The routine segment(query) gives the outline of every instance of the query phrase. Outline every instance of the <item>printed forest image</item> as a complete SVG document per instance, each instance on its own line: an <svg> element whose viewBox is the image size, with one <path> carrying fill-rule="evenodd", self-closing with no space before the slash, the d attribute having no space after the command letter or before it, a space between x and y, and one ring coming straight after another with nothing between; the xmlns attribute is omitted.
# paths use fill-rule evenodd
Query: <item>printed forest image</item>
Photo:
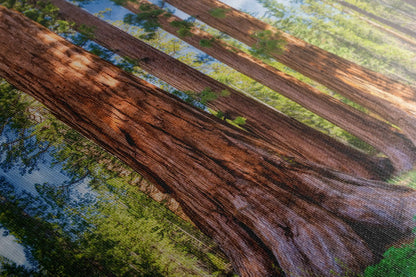
<svg viewBox="0 0 416 277"><path fill-rule="evenodd" d="M0 276L171 276L416 277L416 1L406 0L0 0Z"/></svg>

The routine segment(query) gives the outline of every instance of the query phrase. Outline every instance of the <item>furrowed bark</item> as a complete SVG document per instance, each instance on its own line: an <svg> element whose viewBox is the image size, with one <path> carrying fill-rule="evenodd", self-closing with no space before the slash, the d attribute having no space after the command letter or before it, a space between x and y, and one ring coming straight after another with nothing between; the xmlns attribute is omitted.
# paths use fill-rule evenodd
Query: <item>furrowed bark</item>
<svg viewBox="0 0 416 277"><path fill-rule="evenodd" d="M378 258L380 247L373 247L373 240L382 235L386 244L410 237L413 226L412 218L416 211L416 191L407 188L356 178L282 156L276 148L253 135L248 134L188 105L177 98L135 77L71 44L60 37L16 12L0 7L0 37L7 38L0 40L0 76L45 104L57 117L99 144L164 190L173 194L201 229L216 240L233 260L237 271L243 276L277 276L273 265L277 262L287 276L331 276L331 271L342 275L347 269L358 273ZM372 230L364 235L360 235L361 230Z"/></svg>
<svg viewBox="0 0 416 277"><path fill-rule="evenodd" d="M258 42L254 35L258 32L268 30L286 42L283 53L275 52L269 53L272 57L295 70L337 92L368 109L401 128L410 140L416 145L416 88L398 82L383 75L360 66L283 32L249 15L236 10L218 0L203 0L199 1L185 0L165 0L174 6L219 30L250 46L255 46ZM222 9L227 11L225 18L218 18L211 16L210 11L214 9Z"/></svg>
<svg viewBox="0 0 416 277"><path fill-rule="evenodd" d="M220 40L216 39L211 35L197 28L192 28L190 31L193 35L181 37L180 38L195 47L244 74L278 92L354 135L386 154L390 159L398 172L410 170L416 163L416 150L413 144L396 130L386 123L357 110L326 94L269 65ZM178 28L171 25L172 21L183 21L175 16L166 16L166 14L162 14L158 16L159 24L164 30L174 35L177 35ZM139 0L135 2L126 2L123 6L135 13L141 13L140 5L148 5L152 2L145 0ZM200 40L212 40L211 47L204 47L200 45ZM159 7L152 5L155 9Z"/></svg>
<svg viewBox="0 0 416 277"><path fill-rule="evenodd" d="M215 110L220 110L232 116L242 115L248 119L244 128L277 145L285 155L293 156L316 162L340 171L366 178L382 178L387 176L392 172L378 161L319 132L286 116L271 108L209 77L165 54L109 24L63 0L52 0L51 2L59 8L61 16L67 20L75 22L78 26L82 25L93 26L95 30L93 40L121 55L129 57L139 61L142 68L180 90L202 91L208 87L217 92L227 90L232 94L227 97L221 97L211 102L207 105ZM363 124L370 132L366 131L365 137L372 137L376 139L375 144L381 147L389 153L397 171L403 171L411 169L416 160L416 155L412 148L412 144L396 134L395 135L383 125L371 120ZM363 122L362 118L355 117L353 113L347 112L348 116L344 113L341 120L355 122L349 126L358 126ZM275 75L263 71L265 77L275 79ZM328 111L332 108L328 104L335 103L330 99L325 106ZM281 87L291 88L291 84L281 83ZM301 84L298 80L291 91L296 91L296 84ZM397 148L391 145L400 145ZM181 76L180 80L177 76Z"/></svg>

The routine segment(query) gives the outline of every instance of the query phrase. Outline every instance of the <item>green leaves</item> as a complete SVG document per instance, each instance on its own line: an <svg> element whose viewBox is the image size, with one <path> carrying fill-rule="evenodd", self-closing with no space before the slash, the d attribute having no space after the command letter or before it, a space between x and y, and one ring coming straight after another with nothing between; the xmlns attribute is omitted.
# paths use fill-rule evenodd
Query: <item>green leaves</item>
<svg viewBox="0 0 416 277"><path fill-rule="evenodd" d="M230 10L231 9L218 8L214 8L209 11L209 13L210 15L217 18L226 18L227 14Z"/></svg>
<svg viewBox="0 0 416 277"><path fill-rule="evenodd" d="M155 38L155 33L159 26L160 26L158 18L161 14L168 13L161 9L156 8L150 4L141 4L140 7L140 12L135 15L131 14L125 15L123 22L127 24L139 26L143 28L147 34L141 36L141 38L149 40Z"/></svg>
<svg viewBox="0 0 416 277"><path fill-rule="evenodd" d="M215 42L216 39L214 38L210 38L212 39L201 39L199 42L200 46L205 47L212 47L214 42Z"/></svg>
<svg viewBox="0 0 416 277"><path fill-rule="evenodd" d="M393 247L386 251L381 262L376 265L368 267L365 271L364 276L367 277L382 277L389 276L402 277L413 276L416 272L416 240L414 243L406 245L400 248Z"/></svg>
<svg viewBox="0 0 416 277"><path fill-rule="evenodd" d="M191 19L187 20L177 20L173 21L170 23L173 27L178 28L177 33L180 37L182 37L191 36L192 34L191 30L194 25L194 24Z"/></svg>
<svg viewBox="0 0 416 277"><path fill-rule="evenodd" d="M242 126L246 124L246 118L239 116L237 117L233 120L233 123L239 126Z"/></svg>
<svg viewBox="0 0 416 277"><path fill-rule="evenodd" d="M261 56L261 57L268 58L271 53L278 53L282 52L285 42L284 40L278 37L278 35L269 30L265 30L263 31L259 31L255 33L251 36L257 40L256 45L252 47L253 48L249 51L254 55Z"/></svg>
<svg viewBox="0 0 416 277"><path fill-rule="evenodd" d="M182 98L187 102L193 104L195 103L193 102L197 102L205 106L210 102L215 100L219 97L228 97L231 93L227 90L223 90L219 92L215 92L210 88L206 88L200 92L187 91L183 93L187 94L186 95L186 97L181 97L180 93L176 92L173 93L175 94Z"/></svg>

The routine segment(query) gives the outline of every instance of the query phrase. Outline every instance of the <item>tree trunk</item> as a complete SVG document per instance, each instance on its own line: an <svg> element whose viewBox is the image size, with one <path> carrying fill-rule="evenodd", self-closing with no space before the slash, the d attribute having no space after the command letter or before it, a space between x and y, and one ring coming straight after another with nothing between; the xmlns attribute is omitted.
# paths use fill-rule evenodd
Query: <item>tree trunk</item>
<svg viewBox="0 0 416 277"><path fill-rule="evenodd" d="M413 0L403 0L404 2L412 6L416 7L416 2Z"/></svg>
<svg viewBox="0 0 416 277"><path fill-rule="evenodd" d="M93 39L98 43L122 55L141 61L140 66L149 72L180 90L202 91L208 87L217 92L227 90L232 94L228 97L221 97L208 103L209 107L215 110L220 110L232 116L242 115L247 118L247 123L244 128L279 146L288 155L299 157L351 174L371 179L387 177L391 171L380 162L368 157L362 153L294 120L259 102L232 89L138 40L82 10L60 0L51 1L60 9L61 16L80 25L94 26L95 31ZM237 69L243 69L254 68L257 73L253 74L262 78L265 84L270 83L275 88L279 87L291 93L299 102L308 103L313 109L323 111L317 114L336 117L333 121L342 126L350 126L346 129L388 154L397 172L408 171L416 162L416 152L411 142L395 132L386 124L360 113L346 105L336 105L342 102L329 97L293 78L286 75L280 82L275 82L283 72L269 70L273 67L268 67L240 57L249 57L237 49L235 53L227 57L228 62L238 58L233 62ZM213 46L210 52L231 54L218 43L218 47ZM173 21L171 17L161 16L161 20ZM199 46L197 35L193 35L193 40ZM320 99L315 100L314 95L318 95ZM179 82L177 75L182 77Z"/></svg>
<svg viewBox="0 0 416 277"><path fill-rule="evenodd" d="M389 76L402 81L407 82L408 78L412 78L416 80L416 71L410 70L402 65L400 62L394 61L390 61L392 60L384 56L373 52L371 48L368 48L359 43L350 41L341 35L334 34L328 31L320 31L327 35L332 37L335 41L341 45L347 46L347 47L355 49L360 52L354 52L363 56L367 56L373 58L371 59L376 59L390 66L387 71ZM390 71L393 68L399 71L397 74ZM364 18L361 19L365 20Z"/></svg>
<svg viewBox="0 0 416 277"><path fill-rule="evenodd" d="M164 190L173 194L185 211L202 230L216 240L232 260L237 271L243 276L277 276L276 263L289 276L330 276L330 271L341 274L348 270L359 272L375 261L387 244L410 237L413 226L412 218L416 212L416 191L406 188L352 177L280 155L276 149L259 138L227 125L218 119L192 107L159 89L90 54L16 12L0 7L0 37L5 38L0 41L0 75L13 85L44 103L57 117L101 145Z"/></svg>
<svg viewBox="0 0 416 277"><path fill-rule="evenodd" d="M409 37L388 28L376 22L375 22L367 17L358 15L354 13L350 10L343 10L343 11L356 17L381 30L384 32L396 37L404 42L409 44L414 47L416 46L416 40L414 39L409 38ZM328 4L332 6L334 5L332 4ZM341 4L341 3L337 1L334 2L337 2Z"/></svg>
<svg viewBox="0 0 416 277"><path fill-rule="evenodd" d="M375 20L384 24L407 35L411 37L416 39L416 32L393 22L384 18L380 17L376 15L366 11L356 6L345 1L337 0L334 1L334 2L365 16L371 19Z"/></svg>
<svg viewBox="0 0 416 277"><path fill-rule="evenodd" d="M140 66L145 70L182 91L194 91L201 92L208 87L219 93L224 90L230 92L230 96L217 98L206 105L215 110L220 110L234 117L239 115L248 118L243 128L278 146L282 154L297 157L321 164L347 173L365 178L376 179L387 177L392 171L384 165L382 161L372 158L357 150L343 144L318 131L280 113L274 109L259 102L215 80L163 53L81 9L63 0L52 0L51 2L59 8L61 16L67 20L73 21L79 26L85 25L94 27L95 32L93 38L96 42L119 54L140 61ZM405 171L411 169L416 162L416 155L411 142L392 132L384 125L372 120L367 121L355 115L352 109L332 109L334 113L341 112L344 122L349 121L354 123L348 125L365 127L368 131L362 132L366 138L372 138L373 143L388 151L397 171ZM279 86L295 91L297 87L301 88L301 82L297 81L292 89L290 84L283 83ZM332 100L325 104L326 109L331 110ZM271 79L275 77L270 72L267 76ZM396 144L400 147L391 147ZM304 94L303 98L307 98Z"/></svg>
<svg viewBox="0 0 416 277"><path fill-rule="evenodd" d="M330 96L272 67L253 57L197 28L190 29L192 36L179 37L195 47L237 70L289 98L354 135L383 152L389 157L398 172L409 170L416 164L416 151L412 143L387 124L353 108ZM179 17L162 14L158 18L160 26L169 33L177 35L178 28L171 25L171 21L181 21ZM140 5L149 5L148 0L139 0L138 3L126 2L123 6L135 13L140 13ZM337 169L334 165L312 159L305 154L304 158ZM210 47L204 47L199 44L201 40L213 41ZM258 130L263 134L270 132L275 132L274 127L267 130ZM307 148L312 150L314 157L316 152L308 146ZM250 107L250 111L244 111L244 115L252 111ZM328 150L338 156L333 149ZM106 44L110 47L112 41ZM278 124L270 124L271 127ZM300 152L307 154L304 150ZM392 147L393 144L398 148Z"/></svg>
<svg viewBox="0 0 416 277"><path fill-rule="evenodd" d="M216 0L202 0L198 1L186 0L165 0L169 3L200 20L250 46L256 46L258 42L254 34L267 30L272 32L276 37L284 40L286 44L282 53L275 51L270 53L276 60L309 77L365 107L401 128L412 141L416 145L416 88L402 84L383 75L372 71L337 56L285 33L247 14L238 11ZM215 9L227 10L226 17L220 18L211 16L210 11Z"/></svg>

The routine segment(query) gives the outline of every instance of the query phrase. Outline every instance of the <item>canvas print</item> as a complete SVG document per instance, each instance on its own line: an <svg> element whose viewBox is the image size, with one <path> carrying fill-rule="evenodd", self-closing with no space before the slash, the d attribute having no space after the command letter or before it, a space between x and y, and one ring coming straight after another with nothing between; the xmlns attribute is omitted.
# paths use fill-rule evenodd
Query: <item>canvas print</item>
<svg viewBox="0 0 416 277"><path fill-rule="evenodd" d="M165 276L412 277L416 274L416 0L192 0L0 0L0 276Z"/></svg>

